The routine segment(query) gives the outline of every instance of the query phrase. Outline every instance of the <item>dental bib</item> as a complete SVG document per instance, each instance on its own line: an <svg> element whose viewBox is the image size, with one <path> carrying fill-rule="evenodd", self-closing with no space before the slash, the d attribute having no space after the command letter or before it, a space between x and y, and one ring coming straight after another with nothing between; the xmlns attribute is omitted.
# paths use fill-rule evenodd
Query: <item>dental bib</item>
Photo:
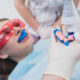
<svg viewBox="0 0 80 80"><path fill-rule="evenodd" d="M48 44L52 41L49 39L45 39L47 40L41 40L33 46L33 51L22 60L19 62L15 68L11 73L8 78L8 80L41 80L42 77L48 63L48 54L50 46L50 44Z"/></svg>

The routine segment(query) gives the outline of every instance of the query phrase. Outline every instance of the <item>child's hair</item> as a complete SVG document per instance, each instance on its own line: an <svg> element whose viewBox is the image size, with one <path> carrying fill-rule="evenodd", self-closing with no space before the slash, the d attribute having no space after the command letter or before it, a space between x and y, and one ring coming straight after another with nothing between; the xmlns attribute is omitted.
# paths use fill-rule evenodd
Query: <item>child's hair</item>
<svg viewBox="0 0 80 80"><path fill-rule="evenodd" d="M9 75L14 68L17 64L15 61L9 58L5 59L0 59L0 75Z"/></svg>
<svg viewBox="0 0 80 80"><path fill-rule="evenodd" d="M17 64L18 63L13 60L9 58L5 59L0 59L0 78L3 78L0 80L4 79L7 80L5 76L10 74ZM6 18L2 18L4 19L0 19L0 22L7 20L10 20Z"/></svg>
<svg viewBox="0 0 80 80"><path fill-rule="evenodd" d="M0 23L1 21L10 20L8 18L0 18Z"/></svg>
<svg viewBox="0 0 80 80"><path fill-rule="evenodd" d="M6 18L0 18L0 23L5 21L10 19ZM2 27L1 25L0 28Z"/></svg>

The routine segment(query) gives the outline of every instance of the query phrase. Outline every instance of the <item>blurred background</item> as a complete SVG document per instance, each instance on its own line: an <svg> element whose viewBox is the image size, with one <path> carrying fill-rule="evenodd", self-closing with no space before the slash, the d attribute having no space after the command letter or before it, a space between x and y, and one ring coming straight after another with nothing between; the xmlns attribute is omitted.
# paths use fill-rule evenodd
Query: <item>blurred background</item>
<svg viewBox="0 0 80 80"><path fill-rule="evenodd" d="M9 18L9 19L12 19L12 18L19 18L22 19L16 10L14 5L14 0L0 0L0 18ZM27 0L26 1L27 1ZM26 2L27 3L27 2Z"/></svg>

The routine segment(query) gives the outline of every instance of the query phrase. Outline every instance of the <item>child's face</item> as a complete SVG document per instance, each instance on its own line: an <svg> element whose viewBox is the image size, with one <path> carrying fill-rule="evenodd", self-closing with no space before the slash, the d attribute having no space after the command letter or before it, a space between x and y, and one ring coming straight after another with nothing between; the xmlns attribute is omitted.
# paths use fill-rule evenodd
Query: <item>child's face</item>
<svg viewBox="0 0 80 80"><path fill-rule="evenodd" d="M7 43L2 49L2 51L6 52L10 57L15 57L22 56L26 56L26 54L30 53L32 50L33 44L33 40L31 36L27 30L28 36L27 40L26 38L22 41L19 43L18 42L19 37L22 31L22 30L18 28L14 28L14 34L13 35ZM3 25L7 22L9 21L7 19L6 21L0 22L0 27L1 29Z"/></svg>

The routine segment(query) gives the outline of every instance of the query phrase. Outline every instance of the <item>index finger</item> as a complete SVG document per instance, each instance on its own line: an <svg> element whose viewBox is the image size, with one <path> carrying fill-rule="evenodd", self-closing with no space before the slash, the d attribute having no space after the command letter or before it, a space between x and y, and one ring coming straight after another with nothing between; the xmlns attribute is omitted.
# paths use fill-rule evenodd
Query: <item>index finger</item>
<svg viewBox="0 0 80 80"><path fill-rule="evenodd" d="M54 30L56 29L52 29L51 34L51 43L54 44L56 43L56 38L54 34Z"/></svg>

